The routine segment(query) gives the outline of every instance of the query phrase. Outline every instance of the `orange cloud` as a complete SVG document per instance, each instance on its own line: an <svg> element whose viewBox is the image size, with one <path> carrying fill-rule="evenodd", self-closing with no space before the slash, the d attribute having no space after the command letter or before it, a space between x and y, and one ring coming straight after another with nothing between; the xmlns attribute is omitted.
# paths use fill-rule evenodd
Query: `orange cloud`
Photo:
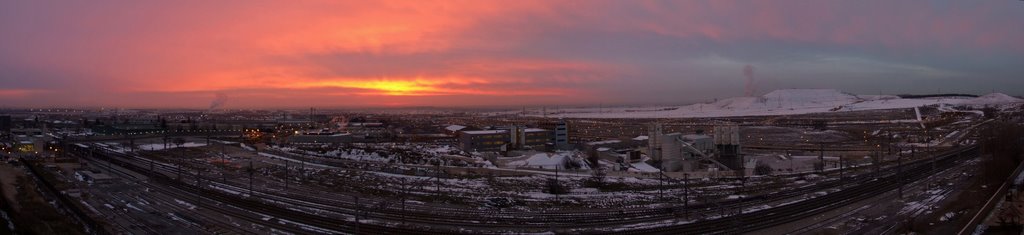
<svg viewBox="0 0 1024 235"><path fill-rule="evenodd" d="M84 100L124 105L127 99L116 95L156 93L160 102L137 102L155 106L190 102L205 107L211 93L229 90L258 104L288 105L341 95L361 97L360 103L386 99L389 104L444 101L451 105L496 101L511 103L522 101L509 96L539 96L529 102L593 102L596 92L619 93L624 96L649 95L644 89L674 84L677 77L699 76L698 71L677 72L686 57L710 53L696 48L744 46L746 42L764 47L780 42L829 47L877 47L901 49L992 48L1013 52L1024 51L1017 41L1024 33L1008 21L984 17L1001 8L993 2L960 11L919 3L851 4L843 2L642 1L625 3L613 1L509 1L463 0L445 1L344 1L322 0L288 2L255 0L242 3L226 1L172 2L77 2L56 4L39 1L0 5L18 11L0 15L0 27L6 30L0 41L0 62L17 61L12 65L0 64L0 68L59 71L58 76L88 85L89 89L70 85L60 92L77 91L72 101ZM0 89L0 97L31 97L41 94L35 91ZM309 95L309 99L281 99Z"/></svg>
<svg viewBox="0 0 1024 235"><path fill-rule="evenodd" d="M347 79L340 79L322 80L298 83L293 87L298 88L340 88L361 89L371 91L363 94L370 95L416 96L431 95L458 94L463 92L443 87L443 85L451 83L437 79L425 79L419 78L410 80L396 79L355 80Z"/></svg>
<svg viewBox="0 0 1024 235"><path fill-rule="evenodd" d="M328 69L309 61L302 63L281 63L274 58L302 57L311 54L335 53L367 56L386 55L402 56L432 53L443 53L462 48L504 50L517 43L515 38L506 37L506 41L467 37L465 33L481 28L480 24L490 19L514 17L524 12L543 12L548 5L529 1L497 4L484 1L419 2L397 1L351 2L324 1L292 2L289 7L274 7L273 17L267 17L267 10L272 4L213 6L186 9L175 4L148 17L150 24L162 30L140 34L112 35L108 37L122 36L136 42L124 45L124 50L115 50L119 57L99 62L112 64L103 67L117 68L113 89L125 92L207 92L227 90L294 89L311 89L332 88L361 90L350 94L386 96L493 95L512 93L479 86L496 83L533 83L529 77L501 75L502 72L547 69L583 69L586 65L574 62L556 63L521 59L517 61L490 59L457 61L444 67L421 71L378 71L381 76L356 76L346 75L321 77L314 75ZM118 19L123 14L114 12L109 18L88 21L94 27L120 23L106 21ZM532 88L520 86L518 93L551 93L542 91L530 92ZM176 12L193 16L183 20ZM75 60L94 61L94 57ZM393 75L387 73L413 73Z"/></svg>

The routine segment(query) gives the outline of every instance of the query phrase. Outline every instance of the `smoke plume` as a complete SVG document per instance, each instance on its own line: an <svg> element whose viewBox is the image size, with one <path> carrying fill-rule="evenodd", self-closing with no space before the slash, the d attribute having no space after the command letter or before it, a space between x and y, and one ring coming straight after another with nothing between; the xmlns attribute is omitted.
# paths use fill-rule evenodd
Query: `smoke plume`
<svg viewBox="0 0 1024 235"><path fill-rule="evenodd" d="M222 107L228 100L228 96L224 93L216 93L214 99L211 103L208 110L213 110Z"/></svg>
<svg viewBox="0 0 1024 235"><path fill-rule="evenodd" d="M754 67L748 64L744 67L743 72L745 77L746 77L745 96L749 97L753 96L756 91L756 89L754 77Z"/></svg>

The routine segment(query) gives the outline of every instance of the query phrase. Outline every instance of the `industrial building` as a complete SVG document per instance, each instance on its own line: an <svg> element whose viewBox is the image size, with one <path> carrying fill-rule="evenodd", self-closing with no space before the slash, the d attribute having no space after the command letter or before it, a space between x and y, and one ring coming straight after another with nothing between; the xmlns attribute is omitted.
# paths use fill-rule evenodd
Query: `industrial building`
<svg viewBox="0 0 1024 235"><path fill-rule="evenodd" d="M506 144L508 144L511 138L510 131L506 130L478 130L474 131L459 131L459 148L467 152L501 151L507 150Z"/></svg>
<svg viewBox="0 0 1024 235"><path fill-rule="evenodd" d="M741 149L739 133L739 127L735 125L731 125L729 126L716 126L714 129L714 141L719 162L720 162L730 169L740 169L744 168L744 160L741 154Z"/></svg>
<svg viewBox="0 0 1024 235"><path fill-rule="evenodd" d="M624 169L626 165L642 160L640 153L641 152L636 150L641 147L644 141L635 139L630 139L626 140L611 140L588 142L583 145L583 149L592 165L598 165L602 160L608 163L614 163L623 164L623 167L612 167L616 170Z"/></svg>
<svg viewBox="0 0 1024 235"><path fill-rule="evenodd" d="M18 152L25 153L35 153L45 148L46 144L53 139L52 138L44 134L46 132L42 129L36 128L22 128L18 129L12 129L11 133L14 143L14 147Z"/></svg>
<svg viewBox="0 0 1024 235"><path fill-rule="evenodd" d="M715 148L713 140L711 136L699 134L689 134L680 136L683 142L693 147L684 149L685 154L690 158L697 158L702 153L706 155L709 155L714 153Z"/></svg>
<svg viewBox="0 0 1024 235"><path fill-rule="evenodd" d="M88 182L92 184L107 184L111 183L116 182L116 178L113 177L105 173L98 171L86 170L76 171L76 175L80 177L82 181Z"/></svg>
<svg viewBox="0 0 1024 235"><path fill-rule="evenodd" d="M385 141L392 136L387 124L382 122L348 122L343 131L350 133L354 136L359 138L366 142L376 142Z"/></svg>
<svg viewBox="0 0 1024 235"><path fill-rule="evenodd" d="M510 129L511 139L511 147L518 149L542 149L552 140L553 132L549 130L538 128L528 128L512 127Z"/></svg>
<svg viewBox="0 0 1024 235"><path fill-rule="evenodd" d="M718 148L716 148L716 139L706 135L698 134L690 134L684 135L680 133L672 133L666 134L662 133L664 127L659 123L650 124L649 131L647 151L647 155L658 164L654 164L664 171L672 172L679 171L694 171L707 168L703 165L709 161L717 165L713 165L708 167L722 168L719 162L711 157ZM727 150L731 147L735 146L735 150L732 155L725 155L729 161L733 161L738 154L738 127L736 133L729 132L729 130L723 129L721 133L725 133L725 136L715 135L716 138L721 137L729 140L720 142L723 143L722 148ZM734 165L724 165L731 169L738 169L743 167L742 158ZM737 136L729 136L731 134ZM730 138L735 137L735 140Z"/></svg>
<svg viewBox="0 0 1024 235"><path fill-rule="evenodd" d="M661 142L663 130L663 126L659 123L655 123L650 125L648 129L648 148L646 153L651 159L660 160L662 159L661 154Z"/></svg>
<svg viewBox="0 0 1024 235"><path fill-rule="evenodd" d="M573 147L569 144L568 127L567 123L563 120L558 120L555 124L553 142L556 149L563 150L567 150Z"/></svg>

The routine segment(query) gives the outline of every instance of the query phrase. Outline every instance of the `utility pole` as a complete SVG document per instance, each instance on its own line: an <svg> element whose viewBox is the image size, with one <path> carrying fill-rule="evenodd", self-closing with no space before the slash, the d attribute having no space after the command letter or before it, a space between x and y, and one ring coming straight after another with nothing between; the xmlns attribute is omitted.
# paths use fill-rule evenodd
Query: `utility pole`
<svg viewBox="0 0 1024 235"><path fill-rule="evenodd" d="M67 134L63 134L61 140L61 151L60 153L62 157L67 157L67 152L69 151L68 142L68 138Z"/></svg>
<svg viewBox="0 0 1024 235"><path fill-rule="evenodd" d="M282 159L285 163L285 167L284 184L284 189L286 193L288 191L289 173L289 162L286 160L282 158Z"/></svg>
<svg viewBox="0 0 1024 235"><path fill-rule="evenodd" d="M688 220L688 216L689 210L688 206L689 198L689 191L688 178L689 174L684 172L684 219Z"/></svg>
<svg viewBox="0 0 1024 235"><path fill-rule="evenodd" d="M820 143L819 159L820 167L818 170L820 174L824 172L825 165L824 160L824 143Z"/></svg>
<svg viewBox="0 0 1024 235"><path fill-rule="evenodd" d="M796 172L796 169L794 167L794 162L793 160L792 155L787 149L786 156L789 160L790 166L790 172L792 173Z"/></svg>
<svg viewBox="0 0 1024 235"><path fill-rule="evenodd" d="M253 162L251 157L249 163L249 168L247 169L249 176L249 196L252 197L253 195L253 177L255 170L253 166Z"/></svg>
<svg viewBox="0 0 1024 235"><path fill-rule="evenodd" d="M658 200L660 201L664 200L664 195L663 197L664 191L664 173L662 168L660 166L659 169L659 196Z"/></svg>
<svg viewBox="0 0 1024 235"><path fill-rule="evenodd" d="M910 155L911 159L912 159L916 157L916 146L911 146L911 157Z"/></svg>
<svg viewBox="0 0 1024 235"><path fill-rule="evenodd" d="M874 172L876 176L880 174L880 168L882 164L884 161L884 156L881 155L881 152L880 152L876 150L873 155L874 155L874 163L873 163L875 170Z"/></svg>
<svg viewBox="0 0 1024 235"><path fill-rule="evenodd" d="M839 166L840 180L841 184L844 180L845 179L844 174L844 170L843 159L841 155L839 158Z"/></svg>
<svg viewBox="0 0 1024 235"><path fill-rule="evenodd" d="M898 194L899 192L899 198L902 199L903 197L903 187L902 160L902 153L900 153L897 159L898 166L898 170L897 179L899 187Z"/></svg>
<svg viewBox="0 0 1024 235"><path fill-rule="evenodd" d="M357 234L359 233L360 229L360 224L361 224L359 215L360 215L362 207L359 203L359 197L355 195L351 195L354 199L355 209L355 216L354 214L356 224L356 228Z"/></svg>
<svg viewBox="0 0 1024 235"><path fill-rule="evenodd" d="M203 169L199 168L198 167L196 176L197 176L196 186L197 204L197 208L201 208L202 196L202 184L201 186L202 180L202 175Z"/></svg>
<svg viewBox="0 0 1024 235"><path fill-rule="evenodd" d="M402 187L401 205L402 211L402 224L404 225L406 221L406 198L407 190L406 179L401 177Z"/></svg>
<svg viewBox="0 0 1024 235"><path fill-rule="evenodd" d="M220 168L222 169L221 173L222 179L222 183L227 184L227 173L226 175L227 169L227 161L226 159L227 155L225 151L223 149L224 144L222 142L220 145L222 149L221 150L220 154L222 167ZM209 138L210 138L208 133L207 138L207 146L210 146Z"/></svg>
<svg viewBox="0 0 1024 235"><path fill-rule="evenodd" d="M887 146L888 154L892 154L893 149L892 145L893 137L891 133L887 132L886 133L888 141Z"/></svg>
<svg viewBox="0 0 1024 235"><path fill-rule="evenodd" d="M222 170L225 170L219 173L222 177L222 182L223 184L227 184L227 172L226 174L227 169L227 165L225 164L226 165L222 167Z"/></svg>
<svg viewBox="0 0 1024 235"><path fill-rule="evenodd" d="M738 206L738 210L739 208L738 214L742 215L743 213L743 204L746 198L745 191L745 185L746 177L743 177L739 180L741 181L740 190L740 195Z"/></svg>
<svg viewBox="0 0 1024 235"><path fill-rule="evenodd" d="M181 179L182 172L181 165L183 164L183 160L179 159L178 163L176 167L177 167L177 179L180 183Z"/></svg>
<svg viewBox="0 0 1024 235"><path fill-rule="evenodd" d="M931 158L931 162L932 170L931 168L932 173L938 172L937 171L937 167L936 163L937 159L937 156L933 155L929 158ZM929 148L927 149L931 149L930 145L930 141L929 143Z"/></svg>
<svg viewBox="0 0 1024 235"><path fill-rule="evenodd" d="M556 187L554 189L553 187L552 193L555 194L556 198L556 201L560 202L560 199L559 192L554 191L556 190L560 190L561 187L559 179L559 173L558 175L559 169L559 165L556 165L555 174L555 182L554 182Z"/></svg>
<svg viewBox="0 0 1024 235"><path fill-rule="evenodd" d="M441 161L442 160L438 159L438 163L436 167L435 175L436 183L436 192L439 197L440 195L441 189L440 191L441 184L440 180L441 170Z"/></svg>
<svg viewBox="0 0 1024 235"><path fill-rule="evenodd" d="M184 152L185 148L180 145L182 144L178 143L177 142L178 147L180 150L179 152L181 156L180 155L179 162L180 163L178 166L178 176L180 182L181 180L181 165L184 164L185 155Z"/></svg>

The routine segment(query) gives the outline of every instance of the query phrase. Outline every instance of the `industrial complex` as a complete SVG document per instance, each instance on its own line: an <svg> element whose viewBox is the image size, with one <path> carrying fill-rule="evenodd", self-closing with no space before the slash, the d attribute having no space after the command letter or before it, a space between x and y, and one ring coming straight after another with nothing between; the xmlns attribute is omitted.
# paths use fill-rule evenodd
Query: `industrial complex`
<svg viewBox="0 0 1024 235"><path fill-rule="evenodd" d="M992 206L985 205L989 196L1009 193L999 186L1006 178L1020 174L993 145L1005 141L998 132L1019 129L1024 105L1017 98L994 100L984 97L934 97L934 105L763 115L725 115L709 118L632 118L637 112L622 112L620 117L572 117L563 110L533 109L503 111L407 113L402 111L292 110L207 110L201 111L50 109L0 110L4 190L13 206L4 213L19 215L17 205L32 205L32 199L53 202L42 211L64 215L45 224L65 225L59 233L115 234L494 234L519 233L702 234L737 233L770 234L847 232L865 234L917 231L928 233L921 224L944 229L984 226L997 227L1008 218L999 214L1015 200ZM12 216L14 222L34 217ZM1020 177L1006 181L1017 187ZM26 188L38 189L19 197Z"/></svg>

